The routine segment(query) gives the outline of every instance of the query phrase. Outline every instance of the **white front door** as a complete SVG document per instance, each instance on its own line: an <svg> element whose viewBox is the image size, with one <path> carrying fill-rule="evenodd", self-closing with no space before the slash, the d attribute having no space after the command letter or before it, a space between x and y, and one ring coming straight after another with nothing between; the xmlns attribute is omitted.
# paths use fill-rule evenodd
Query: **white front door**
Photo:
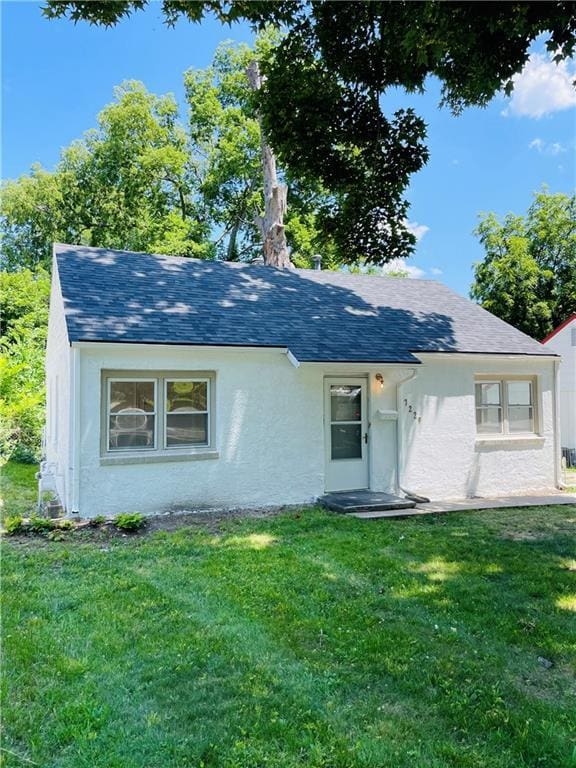
<svg viewBox="0 0 576 768"><path fill-rule="evenodd" d="M369 487L368 462L367 380L363 378L326 378L325 382L324 413L326 460L325 485L326 491L339 491L364 489Z"/></svg>

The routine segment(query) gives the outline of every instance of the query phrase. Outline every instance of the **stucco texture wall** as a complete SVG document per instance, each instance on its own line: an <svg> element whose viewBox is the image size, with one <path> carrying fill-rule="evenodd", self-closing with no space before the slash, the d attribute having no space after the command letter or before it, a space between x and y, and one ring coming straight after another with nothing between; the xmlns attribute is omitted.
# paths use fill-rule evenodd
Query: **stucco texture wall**
<svg viewBox="0 0 576 768"><path fill-rule="evenodd" d="M82 350L81 382L80 513L85 516L123 511L161 512L172 507L191 508L285 504L311 501L322 492L323 469L322 387L315 387L315 372L295 369L281 352L155 348L152 355L150 349L119 348L106 351ZM204 460L103 466L100 459L101 370L213 371L215 375L215 447L220 456Z"/></svg>
<svg viewBox="0 0 576 768"><path fill-rule="evenodd" d="M366 376L368 382L370 485L373 490L394 491L396 482L396 422L379 418L378 411L396 409L397 383L411 374L412 368L379 366L305 365L295 368L282 351L154 347L111 345L81 349L80 388L79 512L84 517L130 511L157 513L175 508L240 507L309 503L324 493L324 376ZM404 487L438 500L476 495L493 495L554 486L554 459L552 391L552 364L546 361L529 363L440 360L419 366L417 379L403 386L399 419L406 438L402 442L401 473ZM106 465L101 456L102 374L104 370L215 372L215 446L219 457L204 460ZM531 440L479 444L475 438L474 373L538 374L541 436ZM374 379L377 372L383 373L384 387ZM413 419L414 409L421 418Z"/></svg>
<svg viewBox="0 0 576 768"><path fill-rule="evenodd" d="M576 345L573 340L576 333L576 318L560 330L545 344L550 350L561 355L562 359L559 372L560 420L561 443L562 447L576 449Z"/></svg>
<svg viewBox="0 0 576 768"><path fill-rule="evenodd" d="M443 499L501 495L554 487L554 460L553 364L549 361L495 360L450 360L446 358L431 360L429 356L415 380L405 385L399 415L404 436L402 443L402 486L433 499ZM478 374L501 376L537 376L538 436L532 437L491 438L477 435L475 421L474 377ZM414 410L420 418L413 419Z"/></svg>

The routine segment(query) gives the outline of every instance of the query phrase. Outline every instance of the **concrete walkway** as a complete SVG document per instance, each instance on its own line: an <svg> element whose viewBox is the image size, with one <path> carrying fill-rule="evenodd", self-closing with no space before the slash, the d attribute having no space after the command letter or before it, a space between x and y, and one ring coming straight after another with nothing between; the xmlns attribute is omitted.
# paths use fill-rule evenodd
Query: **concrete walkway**
<svg viewBox="0 0 576 768"><path fill-rule="evenodd" d="M414 509L394 510L384 510L376 512L352 512L348 515L363 519L398 518L411 516L461 511L468 511L486 509L512 508L551 505L574 505L576 510L576 495L563 493L558 491L539 494L486 498L469 498L460 500L440 501L434 501L424 504L417 504Z"/></svg>

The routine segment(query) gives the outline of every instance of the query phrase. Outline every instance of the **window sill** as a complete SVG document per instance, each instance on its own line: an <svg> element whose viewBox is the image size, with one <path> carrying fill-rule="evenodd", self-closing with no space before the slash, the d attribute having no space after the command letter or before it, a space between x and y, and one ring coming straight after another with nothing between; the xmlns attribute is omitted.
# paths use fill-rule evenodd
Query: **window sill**
<svg viewBox="0 0 576 768"><path fill-rule="evenodd" d="M489 445L496 445L509 444L513 445L522 444L533 444L540 445L544 443L546 439L542 436L537 434L524 434L522 435L489 435L477 436L475 440L476 445L480 446Z"/></svg>
<svg viewBox="0 0 576 768"><path fill-rule="evenodd" d="M139 453L109 454L100 458L100 465L103 466L159 463L197 461L219 459L219 452L209 448L204 449L185 452L179 451L171 451Z"/></svg>

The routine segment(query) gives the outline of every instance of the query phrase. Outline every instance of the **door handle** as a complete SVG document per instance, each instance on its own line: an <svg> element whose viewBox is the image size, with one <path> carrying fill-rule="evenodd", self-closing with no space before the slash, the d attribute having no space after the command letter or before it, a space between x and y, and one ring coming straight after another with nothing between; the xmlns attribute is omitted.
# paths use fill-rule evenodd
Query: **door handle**
<svg viewBox="0 0 576 768"><path fill-rule="evenodd" d="M364 437L364 441L367 445L368 441L368 432L365 432Z"/></svg>

